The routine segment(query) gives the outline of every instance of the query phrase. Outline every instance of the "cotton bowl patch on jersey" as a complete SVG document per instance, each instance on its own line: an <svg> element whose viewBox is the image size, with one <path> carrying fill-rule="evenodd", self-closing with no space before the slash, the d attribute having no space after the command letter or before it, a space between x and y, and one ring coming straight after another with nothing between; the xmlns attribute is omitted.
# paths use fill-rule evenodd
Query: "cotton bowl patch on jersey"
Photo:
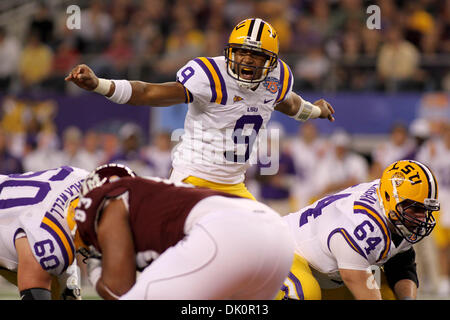
<svg viewBox="0 0 450 320"><path fill-rule="evenodd" d="M272 77L268 77L264 80L263 85L266 89L267 90L273 94L277 93L279 89L279 80L276 78Z"/></svg>

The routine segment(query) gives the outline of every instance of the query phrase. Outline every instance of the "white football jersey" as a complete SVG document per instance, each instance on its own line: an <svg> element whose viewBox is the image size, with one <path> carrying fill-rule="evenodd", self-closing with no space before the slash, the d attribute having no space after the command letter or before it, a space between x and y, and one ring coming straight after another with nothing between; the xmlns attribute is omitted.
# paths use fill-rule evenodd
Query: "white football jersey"
<svg viewBox="0 0 450 320"><path fill-rule="evenodd" d="M256 146L255 141L260 130L265 129L276 104L285 100L292 90L293 82L293 76L288 66L282 60L278 60L278 65L255 90L241 88L236 81L228 75L224 56L217 57L200 57L190 61L177 72L177 80L187 89L186 94L188 105L188 110L185 120L185 130L180 142L173 151L173 166L174 170L186 176L191 175L218 183L235 184L243 181L245 172L250 165L250 155Z"/></svg>
<svg viewBox="0 0 450 320"><path fill-rule="evenodd" d="M341 248L342 252L346 251L364 258L359 260L364 261L365 265L361 265L361 269L376 265L380 266L393 256L410 248L411 244L404 240L397 246L392 241L391 232L388 227L387 220L380 206L376 191L379 186L379 179L371 182L355 185L340 192L321 199L298 212L283 217L289 224L295 239L297 253L308 261L313 270L325 275L334 280L340 280L338 268L342 266L330 249L330 242L333 237L343 237L344 241L339 243L346 248ZM349 246L353 250L347 250Z"/></svg>
<svg viewBox="0 0 450 320"><path fill-rule="evenodd" d="M17 271L18 261L17 253L15 249L15 239L26 235L32 252L42 268L51 274L57 276L63 273L74 261L75 250L66 218L67 209L71 201L78 197L82 181L87 176L88 172L82 169L66 166L43 171L0 176L0 266L12 271Z"/></svg>

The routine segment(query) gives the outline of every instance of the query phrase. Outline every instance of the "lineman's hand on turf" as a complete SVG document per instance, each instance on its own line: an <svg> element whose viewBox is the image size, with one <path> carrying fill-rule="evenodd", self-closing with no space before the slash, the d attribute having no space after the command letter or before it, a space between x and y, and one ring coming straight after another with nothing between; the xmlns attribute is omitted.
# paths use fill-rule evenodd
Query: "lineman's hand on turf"
<svg viewBox="0 0 450 320"><path fill-rule="evenodd" d="M72 69L72 70L69 74L65 79L66 81L70 81L74 83L81 88L89 91L93 90L97 87L99 82L98 78L92 70L86 64L81 64Z"/></svg>
<svg viewBox="0 0 450 320"><path fill-rule="evenodd" d="M335 121L335 119L333 115L335 112L333 108L328 102L323 99L321 99L314 102L314 105L318 106L321 110L321 114L320 114L319 118L326 118L331 122Z"/></svg>

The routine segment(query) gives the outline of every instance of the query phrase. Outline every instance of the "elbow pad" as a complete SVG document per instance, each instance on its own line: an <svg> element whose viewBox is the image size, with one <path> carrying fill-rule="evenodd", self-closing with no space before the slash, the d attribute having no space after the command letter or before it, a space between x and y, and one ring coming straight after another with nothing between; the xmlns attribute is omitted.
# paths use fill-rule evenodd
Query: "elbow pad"
<svg viewBox="0 0 450 320"><path fill-rule="evenodd" d="M415 282L416 286L419 287L419 283L416 269L415 254L415 250L411 247L410 249L404 252L398 254L393 257L386 262L383 267L387 281L391 289L393 289L396 283L400 280L405 279L409 279Z"/></svg>

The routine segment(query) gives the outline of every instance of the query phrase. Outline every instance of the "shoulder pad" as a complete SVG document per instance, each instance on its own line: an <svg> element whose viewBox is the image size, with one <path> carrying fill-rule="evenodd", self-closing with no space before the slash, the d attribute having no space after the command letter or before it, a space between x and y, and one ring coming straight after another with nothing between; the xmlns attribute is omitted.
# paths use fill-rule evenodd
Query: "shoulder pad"
<svg viewBox="0 0 450 320"><path fill-rule="evenodd" d="M227 103L228 95L225 80L215 60L215 59L207 57L199 57L190 61L177 72L177 81L187 88L190 93L196 98L203 100L203 101L225 105Z"/></svg>

